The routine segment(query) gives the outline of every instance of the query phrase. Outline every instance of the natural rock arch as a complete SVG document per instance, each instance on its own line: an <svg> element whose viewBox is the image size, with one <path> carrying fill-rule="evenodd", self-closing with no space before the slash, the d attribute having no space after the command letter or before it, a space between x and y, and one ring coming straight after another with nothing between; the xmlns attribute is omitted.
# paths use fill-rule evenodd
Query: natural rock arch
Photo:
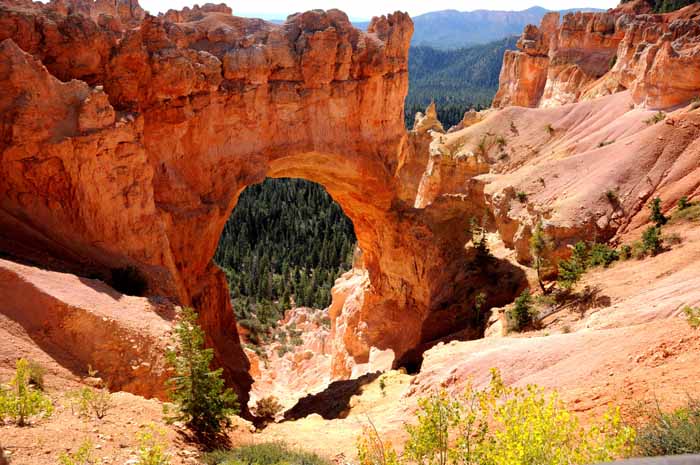
<svg viewBox="0 0 700 465"><path fill-rule="evenodd" d="M105 275L111 268L133 265L147 276L152 294L168 296L197 308L218 362L245 401L251 380L239 341L223 273L211 262L221 231L244 187L268 177L304 178L322 184L353 221L369 278L359 306L340 331L345 359L366 360L371 346L394 351L398 360L414 357L422 344L446 335L456 312L480 286L499 284L466 272L469 217L483 215L483 202L468 202L483 195L465 182L474 167L456 161L451 168L430 167L427 132L405 132L402 105L408 88L407 61L412 21L403 13L373 19L366 34L354 28L342 11L314 11L291 16L283 26L232 16L225 6L207 6L154 18L131 6L110 15L89 9L99 4L76 2L44 5L28 2L0 9L0 196L0 249L33 261L60 263L66 268ZM457 195L440 197L441 188L456 188ZM493 303L511 298L495 293ZM130 30L121 24L141 24Z"/></svg>

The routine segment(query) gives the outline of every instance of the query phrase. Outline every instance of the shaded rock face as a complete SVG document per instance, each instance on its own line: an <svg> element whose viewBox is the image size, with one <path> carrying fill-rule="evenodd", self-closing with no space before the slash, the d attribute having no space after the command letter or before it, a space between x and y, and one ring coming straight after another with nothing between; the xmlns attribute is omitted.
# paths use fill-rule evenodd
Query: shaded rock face
<svg viewBox="0 0 700 465"><path fill-rule="evenodd" d="M0 6L0 212L0 251L40 264L108 276L111 269L133 265L147 278L150 295L165 295L197 308L210 345L216 349L216 360L245 403L251 382L246 358L240 346L225 277L212 260L221 231L244 187L270 177L304 178L323 185L354 223L368 280L351 314L353 324L331 329L344 344L335 346L334 359L368 363L371 347L393 351L398 361L417 346L451 328L425 325L431 312L459 307L474 289L464 285L469 217L483 215L482 207L472 206L462 184L451 199L436 198L434 188L429 200L414 206L426 163L430 134L407 134L403 125L403 103L408 87L407 58L413 22L402 12L372 20L366 34L352 27L345 14L337 10L309 12L292 16L282 25L231 16L226 8L209 6L158 17L146 16L134 29L121 26L72 3L71 15L58 4L29 4L4 1ZM128 3L133 19L139 18L140 10ZM459 167L442 170L450 178Z"/></svg>
<svg viewBox="0 0 700 465"><path fill-rule="evenodd" d="M558 13L551 13L545 16L540 27L529 25L518 42L519 51L506 52L497 93L493 105L500 108L510 105L532 107L550 107L594 98L629 89L636 104L652 108L668 108L688 101L700 92L700 79L692 72L700 63L700 26L695 19L700 7L693 5L670 14L641 14L624 7L604 13L569 13L560 20Z"/></svg>

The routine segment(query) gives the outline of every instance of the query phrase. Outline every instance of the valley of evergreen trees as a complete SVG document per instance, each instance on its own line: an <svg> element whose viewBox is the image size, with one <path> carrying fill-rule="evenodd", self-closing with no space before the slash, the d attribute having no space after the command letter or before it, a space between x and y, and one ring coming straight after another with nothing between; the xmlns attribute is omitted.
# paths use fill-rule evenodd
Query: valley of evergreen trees
<svg viewBox="0 0 700 465"><path fill-rule="evenodd" d="M355 237L352 223L321 186L307 181L295 179L268 179L263 183L248 187L241 195L233 213L226 224L215 255L215 261L227 275L233 306L239 323L250 331L249 340L256 344L263 343L270 331L291 305L324 308L331 304L330 290L336 278L350 268L355 244Z"/></svg>
<svg viewBox="0 0 700 465"><path fill-rule="evenodd" d="M411 47L409 58L409 90L405 105L405 117L407 128L412 127L416 111L423 111L433 99L437 106L438 116L446 130L461 121L465 112L472 108L479 110L490 106L498 86L499 76L505 51L515 49L517 37L510 37L492 43L453 50L441 50L425 46Z"/></svg>

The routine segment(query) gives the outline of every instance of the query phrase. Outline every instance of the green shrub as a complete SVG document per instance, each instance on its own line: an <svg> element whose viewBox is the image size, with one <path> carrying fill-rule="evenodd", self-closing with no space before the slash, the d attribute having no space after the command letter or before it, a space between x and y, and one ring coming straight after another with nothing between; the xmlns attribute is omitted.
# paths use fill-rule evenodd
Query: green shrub
<svg viewBox="0 0 700 465"><path fill-rule="evenodd" d="M693 399L689 399L687 405L670 413L662 412L658 406L650 407L642 410L637 416L643 418L643 424L638 429L635 453L642 456L657 456L700 453L700 401Z"/></svg>
<svg viewBox="0 0 700 465"><path fill-rule="evenodd" d="M168 454L165 439L165 435L164 431L155 427L152 423L143 431L138 434L138 460L135 465L170 465L170 454Z"/></svg>
<svg viewBox="0 0 700 465"><path fill-rule="evenodd" d="M53 406L50 399L41 391L32 387L30 383L30 363L25 359L19 359L16 363L16 370L9 389L7 390L0 388L0 419L11 418L19 426L25 426L28 422L30 418L38 415L49 416L53 413Z"/></svg>
<svg viewBox="0 0 700 465"><path fill-rule="evenodd" d="M666 224L668 220L664 215L661 210L661 200L658 196L652 200L652 202L649 206L651 212L650 217L650 221L652 222L659 228Z"/></svg>
<svg viewBox="0 0 700 465"><path fill-rule="evenodd" d="M627 244L623 244L620 248L619 254L619 258L622 260L627 260L631 258L632 256L632 246L631 246Z"/></svg>
<svg viewBox="0 0 700 465"><path fill-rule="evenodd" d="M277 415L282 411L284 407L280 404L275 396L268 396L258 400L255 406L252 410L255 415L260 418L269 421L273 421Z"/></svg>
<svg viewBox="0 0 700 465"><path fill-rule="evenodd" d="M666 114L662 111L659 111L643 122L648 125L653 125L658 123L662 121L666 118Z"/></svg>
<svg viewBox="0 0 700 465"><path fill-rule="evenodd" d="M43 391L45 387L44 380L44 376L46 371L44 367L39 363L33 360L28 360L29 366L29 384Z"/></svg>
<svg viewBox="0 0 700 465"><path fill-rule="evenodd" d="M552 248L552 243L549 237L544 231L543 225L540 220L537 224L529 241L530 251L533 258L533 265L537 273L538 282L543 294L548 294L549 290L544 286L544 277L545 269L550 266L547 257Z"/></svg>
<svg viewBox="0 0 700 465"><path fill-rule="evenodd" d="M74 454L63 452L59 455L59 461L60 465L92 465L97 463L97 461L93 456L93 443L89 440L85 440Z"/></svg>
<svg viewBox="0 0 700 465"><path fill-rule="evenodd" d="M607 268L610 264L619 259L619 255L617 251L605 244L597 243L593 243L589 255L588 266L593 267L602 266Z"/></svg>
<svg viewBox="0 0 700 465"><path fill-rule="evenodd" d="M453 395L443 390L419 401L419 408L416 414L416 424L407 426L408 439L404 446L404 463L427 465L515 465L526 464L549 465L570 465L606 462L627 455L631 450L635 435L634 429L621 423L618 409L612 409L601 418L590 422L590 427L583 428L574 414L568 411L556 393L546 394L543 389L533 385L522 388L506 386L497 370L492 370L492 380L487 388L479 391L469 385L463 394ZM397 463L392 444L382 444L374 460L360 460L361 465L393 465ZM368 433L376 438L382 437L372 428L366 428L357 445L377 442L368 437ZM358 455L363 456L364 451L358 446Z"/></svg>
<svg viewBox="0 0 700 465"><path fill-rule="evenodd" d="M144 296L148 289L148 284L146 279L138 268L131 266L127 266L122 268L116 268L111 270L111 274L112 280L111 284L114 289L125 295L138 296Z"/></svg>
<svg viewBox="0 0 700 465"><path fill-rule="evenodd" d="M683 311L686 316L688 323L691 327L696 329L700 327L700 307L696 307L684 306Z"/></svg>
<svg viewBox="0 0 700 465"><path fill-rule="evenodd" d="M673 219L675 220L696 221L700 220L700 204L693 203L683 209L678 209L673 215Z"/></svg>
<svg viewBox="0 0 700 465"><path fill-rule="evenodd" d="M385 443L379 433L370 421L370 426L363 426L363 432L357 439L357 453L359 461L359 465L398 465L402 463L399 459L398 455L390 443Z"/></svg>
<svg viewBox="0 0 700 465"><path fill-rule="evenodd" d="M84 387L80 389L67 392L66 397L73 413L83 417L89 417L92 415L99 419L103 419L112 407L111 393L106 389L95 390L89 387Z"/></svg>
<svg viewBox="0 0 700 465"><path fill-rule="evenodd" d="M232 450L222 451L217 451L204 455L203 460L206 465L331 465L330 462L312 453L293 450L282 443L264 443L260 444L254 444L238 447Z"/></svg>
<svg viewBox="0 0 700 465"><path fill-rule="evenodd" d="M506 312L509 324L508 323L509 330L518 332L523 330L532 324L537 315L537 311L533 305L533 301L529 289L525 289L520 296L515 299L513 307Z"/></svg>
<svg viewBox="0 0 700 465"><path fill-rule="evenodd" d="M682 196L678 201L678 210L680 211L684 210L688 208L693 205L688 201L688 196Z"/></svg>
<svg viewBox="0 0 700 465"><path fill-rule="evenodd" d="M617 192L611 189L608 189L605 194L609 202L614 205L619 201L619 198Z"/></svg>
<svg viewBox="0 0 700 465"><path fill-rule="evenodd" d="M576 285L586 270L589 258L587 248L585 243L580 241L574 245L572 256L567 260L560 261L558 267L558 282L564 289L571 289Z"/></svg>
<svg viewBox="0 0 700 465"><path fill-rule="evenodd" d="M213 350L204 348L204 333L197 323L197 315L193 309L186 307L181 311L175 331L176 339L176 349L167 352L167 360L174 370L174 376L168 380L171 400L176 404L176 410L172 415L166 410L167 420L184 422L197 433L206 434L218 433L222 427L230 425L230 416L238 413L237 397L233 391L225 388L221 369L211 371L210 366L213 356Z"/></svg>
<svg viewBox="0 0 700 465"><path fill-rule="evenodd" d="M661 252L663 248L663 241L661 237L661 231L659 227L651 226L645 230L642 236L642 249L645 255L650 255L654 256Z"/></svg>
<svg viewBox="0 0 700 465"><path fill-rule="evenodd" d="M523 191L519 191L516 193L516 197L520 203L524 203L527 201L528 197L527 193Z"/></svg>

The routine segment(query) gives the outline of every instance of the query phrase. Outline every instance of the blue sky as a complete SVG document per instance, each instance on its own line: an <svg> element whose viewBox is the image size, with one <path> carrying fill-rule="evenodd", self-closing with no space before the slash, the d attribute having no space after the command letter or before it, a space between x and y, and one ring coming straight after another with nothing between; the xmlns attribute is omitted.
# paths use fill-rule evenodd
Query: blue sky
<svg viewBox="0 0 700 465"><path fill-rule="evenodd" d="M413 16L432 11L451 9L462 11L470 11L478 9L503 10L522 10L536 5L551 9L563 9L581 7L612 8L617 5L618 0L473 0L469 1L461 0L298 0L270 0L246 1L227 0L225 1L233 10L234 14L242 16L262 17L268 19L284 18L291 13L319 8L324 9L338 8L344 11L353 19L359 20L399 10L406 11ZM140 0L140 5L153 14L166 11L171 8L180 9L186 6L191 6L197 2L185 0ZM207 0L219 4L222 0ZM208 1L202 0L200 5Z"/></svg>

